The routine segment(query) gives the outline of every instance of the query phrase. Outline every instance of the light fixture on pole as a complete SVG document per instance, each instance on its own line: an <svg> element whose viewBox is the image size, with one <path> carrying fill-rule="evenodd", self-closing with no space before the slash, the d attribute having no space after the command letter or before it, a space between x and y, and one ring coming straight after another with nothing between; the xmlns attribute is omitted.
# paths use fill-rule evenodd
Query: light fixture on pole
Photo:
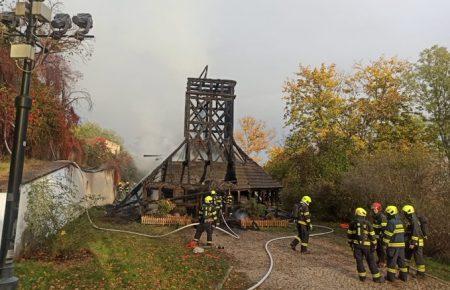
<svg viewBox="0 0 450 290"><path fill-rule="evenodd" d="M93 26L92 17L81 16L77 18L77 25L81 28L71 36L67 34L71 27L70 16L58 13L51 22L52 10L41 0L18 1L15 12L0 12L0 23L8 29L5 35L11 43L11 57L17 62L22 62L22 82L19 96L15 99L16 112L13 147L11 158L4 219L0 250L0 290L7 289L16 289L18 285L18 278L13 275L14 266L13 262L15 237L20 198L20 187L22 178L26 144L26 135L28 124L28 117L32 104L32 99L30 95L31 75L35 65L35 46L42 47L41 53L47 53L43 45L39 43L40 39L49 37L58 40L64 38L73 38L81 40L90 36L86 35ZM50 27L48 33L44 35L36 35L37 27L41 28L45 26Z"/></svg>

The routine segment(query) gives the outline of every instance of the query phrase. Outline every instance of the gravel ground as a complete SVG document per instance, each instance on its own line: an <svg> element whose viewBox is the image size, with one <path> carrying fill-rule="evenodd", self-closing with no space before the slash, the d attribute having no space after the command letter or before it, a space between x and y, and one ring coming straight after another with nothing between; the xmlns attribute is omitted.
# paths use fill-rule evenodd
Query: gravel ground
<svg viewBox="0 0 450 290"><path fill-rule="evenodd" d="M275 263L272 273L259 289L450 289L431 278L421 280L411 277L407 283L399 281L392 283L376 284L369 279L363 283L358 280L355 263L350 249L336 243L336 235L312 237L310 241L311 254L303 255L298 251L294 252L289 248L290 239L272 242L270 247ZM224 251L235 260L229 280L236 279L243 280L239 283L226 283L224 289L245 289L260 280L267 270L269 265L269 260L264 248L266 241L275 237L291 235L285 234L266 232L246 231L240 232L241 239L237 240L215 231L214 236L214 243L225 247Z"/></svg>

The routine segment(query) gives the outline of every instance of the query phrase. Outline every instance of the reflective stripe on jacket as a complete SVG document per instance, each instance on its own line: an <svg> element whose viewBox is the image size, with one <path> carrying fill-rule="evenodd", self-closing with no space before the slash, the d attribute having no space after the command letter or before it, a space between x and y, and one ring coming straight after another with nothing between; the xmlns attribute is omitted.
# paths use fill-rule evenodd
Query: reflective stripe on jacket
<svg viewBox="0 0 450 290"><path fill-rule="evenodd" d="M395 217L388 220L388 223L386 229L384 230L383 237L383 244L387 246L388 247L405 247L405 241L404 234L405 232L404 227L398 215L395 216Z"/></svg>
<svg viewBox="0 0 450 290"><path fill-rule="evenodd" d="M374 220L373 225L375 232L376 237L379 239L387 225L387 219L385 215L381 212L380 212L376 214L373 214L373 218Z"/></svg>
<svg viewBox="0 0 450 290"><path fill-rule="evenodd" d="M294 218L298 220L298 223L302 225L309 226L311 223L311 218L308 205L305 203L301 202L301 203L296 204L294 208Z"/></svg>
<svg viewBox="0 0 450 290"><path fill-rule="evenodd" d="M203 203L199 212L200 220L201 221L206 222L204 221L210 222L214 221L215 223L217 220L217 210L214 204L212 203L206 204L208 203Z"/></svg>
<svg viewBox="0 0 450 290"><path fill-rule="evenodd" d="M375 237L375 232L372 224L366 219L362 217L358 217L351 222L347 231L348 242L352 244L369 247L371 244L376 245L377 241Z"/></svg>
<svg viewBox="0 0 450 290"><path fill-rule="evenodd" d="M411 245L423 247L424 245L424 240L423 238L424 236L421 229L420 222L418 218L414 212L411 217L411 219L407 219L408 224L407 222L405 233L405 239L408 244Z"/></svg>

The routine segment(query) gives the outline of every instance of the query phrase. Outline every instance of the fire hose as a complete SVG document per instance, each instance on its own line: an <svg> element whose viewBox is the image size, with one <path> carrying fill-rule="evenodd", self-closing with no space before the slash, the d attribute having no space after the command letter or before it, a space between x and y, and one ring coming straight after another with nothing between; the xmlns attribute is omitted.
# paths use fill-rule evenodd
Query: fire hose
<svg viewBox="0 0 450 290"><path fill-rule="evenodd" d="M265 274L256 284L246 290L253 290L257 288L263 284L265 280L269 277L273 269L274 263L274 261L271 253L269 249L269 246L272 242L285 239L292 239L297 237L295 236L283 236L285 237L280 237L272 239L266 242L265 246L265 250L269 258L270 262L269 268L267 272ZM329 234L334 232L335 231L331 228L324 226L316 225L313 227L318 228L326 229L328 231L320 233L310 234L310 237L315 236L319 236Z"/></svg>
<svg viewBox="0 0 450 290"><path fill-rule="evenodd" d="M86 213L89 221L93 228L100 230L112 232L116 232L135 235L150 238L162 238L180 231L185 229L191 227L198 225L200 223L192 223L177 229L161 235L151 235L143 233L116 229L105 228L97 226L92 220L87 209L86 208ZM269 249L269 246L272 242L285 239L292 239L297 236L285 236L272 239L266 242L265 246L265 250L269 258L270 263L268 271L265 274L256 284L246 290L253 290L261 286L270 275L272 271L274 266L274 262L273 257ZM223 229L219 227L214 227L224 233L236 239L240 239L239 235L238 235L230 228L223 215L221 212L221 216L228 231ZM329 234L335 232L332 228L324 226L316 225L315 224L314 228L321 228L327 230L327 231L320 233L315 233L310 235L310 237L324 235ZM449 285L445 281L426 273L426 275L439 281L445 285Z"/></svg>
<svg viewBox="0 0 450 290"><path fill-rule="evenodd" d="M89 214L89 210L85 210L89 221L93 228L100 230L112 232L124 233L134 235L150 238L162 238L180 231L193 226L199 225L199 223L192 223L172 231L161 235L153 235L142 233L130 231L115 229L107 228L103 228L96 225L92 220ZM234 238L238 238L238 237L219 227L215 227L215 228L228 235L229 235Z"/></svg>

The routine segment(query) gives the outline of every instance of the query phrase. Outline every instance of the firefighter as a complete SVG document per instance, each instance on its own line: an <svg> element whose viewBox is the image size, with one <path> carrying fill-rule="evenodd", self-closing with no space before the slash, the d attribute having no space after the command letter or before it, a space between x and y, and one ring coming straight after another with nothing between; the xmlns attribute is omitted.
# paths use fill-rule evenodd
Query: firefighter
<svg viewBox="0 0 450 290"><path fill-rule="evenodd" d="M410 205L405 205L402 209L407 221L407 224L405 234L406 245L405 250L405 259L408 266L413 256L417 267L417 277L425 277L425 264L423 255L424 239L424 232L423 234L421 223L417 215L416 215L414 207Z"/></svg>
<svg viewBox="0 0 450 290"><path fill-rule="evenodd" d="M309 205L312 201L309 196L303 196L300 203L295 204L294 209L293 217L296 224L297 229L298 233L297 237L291 242L290 246L295 252L297 244L301 243L301 253L306 254L310 253L308 250L309 233L312 229L312 227L309 210Z"/></svg>
<svg viewBox="0 0 450 290"><path fill-rule="evenodd" d="M228 191L228 194L226 195L225 202L225 212L226 214L230 214L231 208L233 204L234 200L233 199L233 194L232 196L231 191Z"/></svg>
<svg viewBox="0 0 450 290"><path fill-rule="evenodd" d="M364 265L364 257L367 262L369 268L372 275L373 281L379 283L383 282L379 269L375 261L374 253L376 249L377 243L373 226L366 218L367 214L366 210L362 208L357 208L355 211L355 219L350 224L347 232L348 242L353 251L354 257L356 260L358 275L360 281L365 281L366 277L366 271Z"/></svg>
<svg viewBox="0 0 450 290"><path fill-rule="evenodd" d="M196 232L194 236L194 240L198 245L201 235L205 230L207 234L207 245L210 246L212 245L213 228L217 223L218 220L217 215L217 211L215 206L213 203L213 198L210 196L206 196L199 212L199 224L197 227Z"/></svg>
<svg viewBox="0 0 450 290"><path fill-rule="evenodd" d="M223 200L221 195L218 195L216 191L214 190L211 191L211 196L213 199L213 203L216 209L217 213L220 213L223 207Z"/></svg>
<svg viewBox="0 0 450 290"><path fill-rule="evenodd" d="M386 249L387 263L387 274L386 279L391 282L395 281L397 272L397 265L400 272L399 276L400 280L406 282L408 274L408 269L405 262L405 250L404 227L398 215L398 210L396 206L389 205L385 210L388 220L387 225L383 233L383 244Z"/></svg>
<svg viewBox="0 0 450 290"><path fill-rule="evenodd" d="M382 237L383 239L383 232L387 224L387 220L386 216L382 211L382 204L378 202L374 202L371 207L372 211L373 222L373 226L375 233L375 237L377 240L376 252L377 256L377 264L380 268L386 266L386 254L383 248Z"/></svg>

